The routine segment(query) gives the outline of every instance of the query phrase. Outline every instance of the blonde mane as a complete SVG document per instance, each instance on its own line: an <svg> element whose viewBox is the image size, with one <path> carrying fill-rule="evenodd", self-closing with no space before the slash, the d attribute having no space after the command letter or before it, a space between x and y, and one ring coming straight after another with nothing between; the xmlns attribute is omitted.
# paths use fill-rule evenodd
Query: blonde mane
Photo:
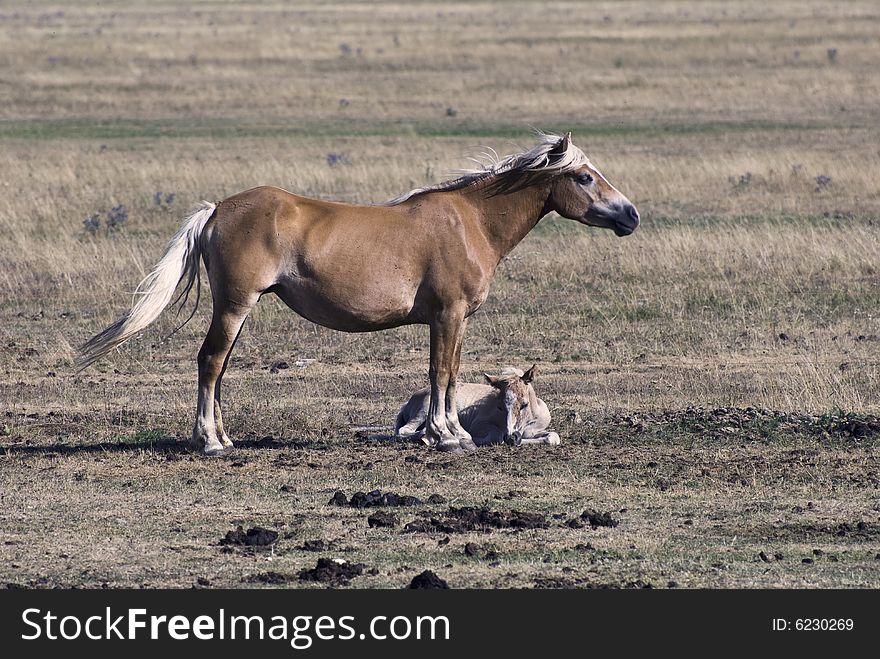
<svg viewBox="0 0 880 659"><path fill-rule="evenodd" d="M518 368L510 366L505 366L502 370L498 378L499 380L503 380L507 382L512 382L524 376L524 371Z"/></svg>
<svg viewBox="0 0 880 659"><path fill-rule="evenodd" d="M552 153L564 138L554 134L538 132L539 143L531 149L501 158L490 147L480 154L480 158L469 158L480 166L474 169L464 169L455 171L460 177L438 184L416 188L381 205L388 206L397 205L418 195L431 192L459 190L492 179L486 190L488 195L503 194L515 191L561 174L573 171L585 165L592 166L584 152L570 142L564 153Z"/></svg>

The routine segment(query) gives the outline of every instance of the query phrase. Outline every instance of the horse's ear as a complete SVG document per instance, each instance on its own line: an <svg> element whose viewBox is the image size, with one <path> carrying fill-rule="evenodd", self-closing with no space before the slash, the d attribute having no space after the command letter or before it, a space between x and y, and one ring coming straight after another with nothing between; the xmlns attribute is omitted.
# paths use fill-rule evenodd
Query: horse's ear
<svg viewBox="0 0 880 659"><path fill-rule="evenodd" d="M488 384L496 388L500 387L499 386L499 379L488 374L484 372L483 375Z"/></svg>
<svg viewBox="0 0 880 659"><path fill-rule="evenodd" d="M537 372L537 367L535 363L531 368L524 373L521 379L527 384L531 383L536 376Z"/></svg>
<svg viewBox="0 0 880 659"><path fill-rule="evenodd" d="M565 136L560 139L558 143L554 146L549 155L552 157L560 157L564 155L568 150L571 143L571 132L567 132Z"/></svg>

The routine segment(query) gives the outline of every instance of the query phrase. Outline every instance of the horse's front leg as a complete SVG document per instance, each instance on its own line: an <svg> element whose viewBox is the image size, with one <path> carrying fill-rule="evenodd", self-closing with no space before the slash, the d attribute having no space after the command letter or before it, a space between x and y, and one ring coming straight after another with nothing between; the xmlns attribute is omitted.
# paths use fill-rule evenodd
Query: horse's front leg
<svg viewBox="0 0 880 659"><path fill-rule="evenodd" d="M462 449L469 451L475 451L477 447L471 435L462 426L458 416L457 401L456 397L457 379L459 369L462 343L468 319L463 319L457 332L455 349L451 366L449 381L446 391L445 402L445 407L447 426L451 433L457 438Z"/></svg>
<svg viewBox="0 0 880 659"><path fill-rule="evenodd" d="M428 416L425 427L426 442L442 451L457 453L474 446L470 436L461 427L458 421L454 398L455 392L454 376L457 376L460 345L463 332L464 314L458 310L439 312L430 324L430 365L429 374L431 395ZM452 381L452 402L450 407L449 398L450 381ZM466 440L463 446L462 440L466 435Z"/></svg>

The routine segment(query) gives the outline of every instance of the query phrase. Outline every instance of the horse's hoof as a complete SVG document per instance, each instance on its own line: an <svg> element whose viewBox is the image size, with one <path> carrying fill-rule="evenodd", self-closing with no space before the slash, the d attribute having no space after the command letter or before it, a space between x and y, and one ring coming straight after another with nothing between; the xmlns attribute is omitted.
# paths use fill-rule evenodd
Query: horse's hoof
<svg viewBox="0 0 880 659"><path fill-rule="evenodd" d="M441 452L452 453L464 453L465 451L462 447L459 440L449 440L441 441L437 443L435 448Z"/></svg>
<svg viewBox="0 0 880 659"><path fill-rule="evenodd" d="M459 439L459 445L463 451L468 452L473 452L477 451L477 446L470 437L466 439Z"/></svg>

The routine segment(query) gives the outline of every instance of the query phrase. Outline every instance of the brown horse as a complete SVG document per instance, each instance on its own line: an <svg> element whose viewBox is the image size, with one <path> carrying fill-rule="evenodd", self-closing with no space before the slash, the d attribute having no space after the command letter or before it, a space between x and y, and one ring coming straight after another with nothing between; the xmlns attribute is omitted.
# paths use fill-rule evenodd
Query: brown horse
<svg viewBox="0 0 880 659"><path fill-rule="evenodd" d="M221 418L220 383L244 320L263 294L273 293L304 318L327 327L348 332L374 331L410 324L427 324L430 329L430 409L425 431L428 442L443 451L475 450L474 442L458 421L455 390L466 319L485 302L496 266L550 210L585 224L612 229L619 237L633 233L640 221L635 207L602 176L580 149L571 144L570 133L563 137L539 133L539 143L532 149L500 159L451 181L415 190L382 205L353 205L301 197L274 187L260 187L234 195L216 204L206 202L186 219L168 245L162 258L138 287L138 300L127 314L83 345L79 365L82 369L149 326L170 303L181 281L183 301L200 275L200 260L204 260L213 299L213 318L198 357L199 382L197 412L192 441L205 455L217 455L233 447Z"/></svg>

